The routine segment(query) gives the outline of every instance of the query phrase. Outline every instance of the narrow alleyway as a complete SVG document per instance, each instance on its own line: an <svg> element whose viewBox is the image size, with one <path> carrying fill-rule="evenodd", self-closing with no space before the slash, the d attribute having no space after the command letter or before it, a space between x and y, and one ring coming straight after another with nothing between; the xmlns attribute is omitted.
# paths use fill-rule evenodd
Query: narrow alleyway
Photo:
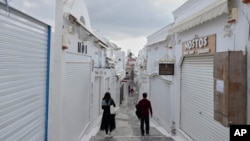
<svg viewBox="0 0 250 141"><path fill-rule="evenodd" d="M167 137L160 132L154 127L153 128L151 124L150 132L150 136L143 136L142 138L140 131L140 124L135 114L135 104L138 99L138 94L136 93L132 96L128 96L120 107L117 113L116 118L116 127L115 131L113 131L112 135L114 136L111 138L105 138L105 133L104 131L100 131L94 136L89 140L92 141L139 141L175 141L171 137Z"/></svg>

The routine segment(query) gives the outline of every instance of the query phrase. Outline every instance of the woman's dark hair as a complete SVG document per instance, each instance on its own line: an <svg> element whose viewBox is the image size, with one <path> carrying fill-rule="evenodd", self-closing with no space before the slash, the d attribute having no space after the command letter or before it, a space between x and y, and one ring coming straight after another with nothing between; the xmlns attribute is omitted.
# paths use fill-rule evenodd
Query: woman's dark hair
<svg viewBox="0 0 250 141"><path fill-rule="evenodd" d="M111 96L109 92L106 92L103 98L103 100L109 101L107 100L111 99Z"/></svg>

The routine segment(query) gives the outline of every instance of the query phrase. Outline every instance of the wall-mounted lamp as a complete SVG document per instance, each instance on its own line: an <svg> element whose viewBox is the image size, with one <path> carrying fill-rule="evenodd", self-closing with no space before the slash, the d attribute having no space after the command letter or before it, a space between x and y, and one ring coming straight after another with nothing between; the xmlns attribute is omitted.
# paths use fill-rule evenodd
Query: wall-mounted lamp
<svg viewBox="0 0 250 141"><path fill-rule="evenodd" d="M233 23L237 21L238 13L238 9L237 8L233 8L232 7L231 12L228 18L228 23Z"/></svg>
<svg viewBox="0 0 250 141"><path fill-rule="evenodd" d="M64 49L68 49L68 39L66 35L64 33L62 36L62 47L63 51Z"/></svg>

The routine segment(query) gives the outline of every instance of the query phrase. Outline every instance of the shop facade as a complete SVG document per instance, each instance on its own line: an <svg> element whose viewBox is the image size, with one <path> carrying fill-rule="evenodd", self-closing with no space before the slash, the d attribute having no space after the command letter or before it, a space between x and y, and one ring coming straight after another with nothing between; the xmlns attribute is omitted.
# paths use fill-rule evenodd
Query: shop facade
<svg viewBox="0 0 250 141"><path fill-rule="evenodd" d="M246 75L245 69L246 63L246 47L248 35L243 29L249 29L244 13L240 13L244 7L243 3L239 2L223 1L204 1L190 0L173 12L177 22L172 26L172 31L175 35L176 44L175 46L176 62L179 62L177 70L179 76L174 79L178 82L177 89L176 109L181 112L174 115L177 117L177 134L188 140L202 140L206 141L221 140L229 141L229 125L233 123L246 122L246 108L240 108L243 109L240 113L237 113L241 119L235 120L234 116L230 115L230 112L236 114L237 111L229 110L227 111L223 109L233 109L240 105L246 107L247 102L243 98L244 96L246 99L246 81L244 78ZM235 101L236 105L232 104L226 97L230 97L232 93L236 94L243 99L236 98ZM239 75L239 79L236 80L235 71L232 66L232 65L238 69L237 71L241 71L243 76ZM240 88L232 92L228 85L233 86L236 82ZM239 12L235 20L234 13L236 9ZM186 14L182 14L186 11L193 11ZM247 34L239 34L240 32ZM231 55L232 61L229 59ZM233 60L237 60L237 63L233 61ZM216 11L216 14L212 14Z"/></svg>

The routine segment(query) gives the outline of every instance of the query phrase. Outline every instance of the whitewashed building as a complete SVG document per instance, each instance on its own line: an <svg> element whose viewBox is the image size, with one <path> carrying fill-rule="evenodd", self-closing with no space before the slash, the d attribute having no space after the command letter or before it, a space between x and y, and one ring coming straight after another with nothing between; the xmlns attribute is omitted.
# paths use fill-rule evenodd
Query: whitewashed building
<svg viewBox="0 0 250 141"><path fill-rule="evenodd" d="M145 47L147 52L146 59L147 59L146 76L149 76L143 79L150 80L149 86L150 91L149 92L149 97L152 103L152 106L154 110L154 115L155 119L159 121L168 132L170 133L173 119L173 114L174 110L172 108L174 100L174 87L173 83L174 77L174 69L175 61L172 42L173 35L168 32L172 24L169 24L163 28L158 31L147 37L147 43ZM166 74L167 71L161 70L162 66L163 68L172 67L172 71L171 74Z"/></svg>
<svg viewBox="0 0 250 141"><path fill-rule="evenodd" d="M50 65L50 54L51 48L50 44L51 36L51 28L49 25L11 7L0 1L0 76L0 119L1 119L0 126L0 140L4 141L23 140L47 140L48 122L49 87Z"/></svg>
<svg viewBox="0 0 250 141"><path fill-rule="evenodd" d="M109 47L106 52L106 65L105 67L108 72L109 72L105 79L105 92L110 92L110 93L112 97L115 101L115 103L117 103L116 98L119 99L119 95L117 95L116 90L116 82L117 84L116 72L115 68L117 61L116 63L115 58L114 49L117 48L115 44L110 42L110 41L107 40L107 42L109 46Z"/></svg>
<svg viewBox="0 0 250 141"><path fill-rule="evenodd" d="M106 50L108 47L107 41L98 35L92 30L89 19L87 10L83 0L73 0L71 1L57 1L55 40L54 67L54 72L52 76L52 86L50 100L50 117L49 140L58 141L80 140L101 114L102 110L100 104L106 89L107 84L106 79L112 73L106 69Z"/></svg>
<svg viewBox="0 0 250 141"><path fill-rule="evenodd" d="M117 105L122 104L122 102L124 99L124 85L121 81L125 78L125 63L126 65L125 58L125 52L120 49L122 48L117 47L113 50L114 52L116 65L115 66L115 78L116 76L115 85L115 96L116 94L115 100Z"/></svg>
<svg viewBox="0 0 250 141"><path fill-rule="evenodd" d="M105 85L105 80L106 76L108 73L105 66L105 61L106 51L108 47L108 46L106 43L106 41L100 42L99 42L97 38L90 38L88 42L91 48L92 64L92 73L91 78L92 76L91 84L92 88L91 86L92 91L91 94L91 100L90 98L91 104L90 111L92 111L91 114L91 119L96 120L100 115L102 110L101 109L101 101L103 97L104 93ZM101 37L97 35L100 39Z"/></svg>
<svg viewBox="0 0 250 141"><path fill-rule="evenodd" d="M142 84L140 76L145 75L150 78L149 87L150 85L149 97L152 102L154 113L154 118L159 121L167 131L175 134L185 140L193 140L212 141L216 140L225 141L229 141L229 124L249 124L250 114L249 97L246 96L249 92L249 82L247 87L247 83L249 79L249 56L246 55L250 48L249 33L249 27L250 20L249 9L249 3L243 3L243 1L219 0L189 0L173 12L175 20L173 25L169 25L149 36L147 44L144 49L147 48L147 55L146 75L140 67L140 65L143 69L142 61L143 51L139 55L137 63L138 76L140 89ZM171 62L174 64L174 75L170 76L160 75L161 68L158 67L161 62L164 64Z"/></svg>
<svg viewBox="0 0 250 141"><path fill-rule="evenodd" d="M144 47L144 48L140 50L136 61L135 68L134 67L135 71L135 76L136 74L135 82L138 86L138 89L139 99L142 98L142 93L147 92L145 93L149 93L150 90L149 85L150 87L150 82L149 77L146 72L147 66L147 48Z"/></svg>
<svg viewBox="0 0 250 141"><path fill-rule="evenodd" d="M214 140L229 141L229 124L246 124L249 113L249 105L246 110L246 106L249 100L247 100L246 59L247 48L249 48L249 5L245 4L241 1L221 0L189 0L173 12L175 18L175 22L170 31L175 34L175 40L177 44L174 46L175 50L176 62L178 62L177 72L178 72L176 79L177 83L176 102L174 106L176 111L175 117L177 125L177 135L181 136L187 140L216 141ZM232 99L232 95L238 95ZM242 73L236 73L240 71Z"/></svg>

